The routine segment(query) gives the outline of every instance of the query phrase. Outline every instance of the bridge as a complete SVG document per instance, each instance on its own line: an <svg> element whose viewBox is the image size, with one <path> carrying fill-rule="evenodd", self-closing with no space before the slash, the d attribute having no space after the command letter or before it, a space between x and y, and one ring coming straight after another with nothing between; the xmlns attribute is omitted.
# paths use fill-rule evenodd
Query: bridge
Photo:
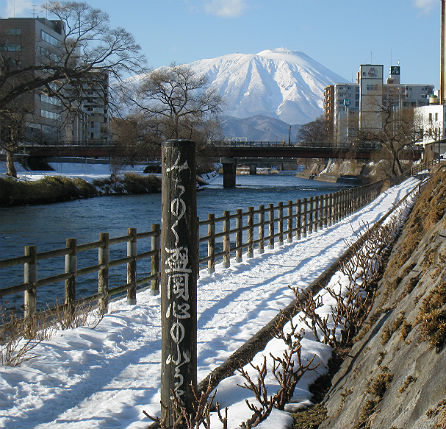
<svg viewBox="0 0 446 429"><path fill-rule="evenodd" d="M242 160L246 163L252 164L251 171L255 171L255 163L257 159L291 160L299 158L345 159L370 160L373 152L379 149L379 145L374 143L363 143L355 147L349 146L333 146L329 143L297 144L289 144L282 142L238 142L216 141L207 145L200 151L201 155L220 161L223 165L224 187L235 187L236 168L237 162ZM91 144L80 144L76 145L67 144L63 145L32 145L23 147L24 153L31 157L43 158L58 157L84 157L107 158L120 155L118 147L110 144L95 145ZM418 148L410 147L401 154L401 158L414 161L421 158L421 152ZM153 148L147 154L147 158L160 158L161 153L160 148Z"/></svg>

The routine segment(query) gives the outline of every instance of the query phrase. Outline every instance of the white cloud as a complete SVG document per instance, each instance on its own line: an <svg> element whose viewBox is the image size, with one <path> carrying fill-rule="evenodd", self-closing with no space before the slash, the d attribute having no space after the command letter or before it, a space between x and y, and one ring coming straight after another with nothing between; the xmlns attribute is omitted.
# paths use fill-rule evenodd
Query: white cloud
<svg viewBox="0 0 446 429"><path fill-rule="evenodd" d="M207 0L205 4L205 8L206 12L210 14L215 15L222 17L237 17L243 14L243 13L246 8L246 0Z"/></svg>
<svg viewBox="0 0 446 429"><path fill-rule="evenodd" d="M434 6L438 4L438 0L415 0L415 6L419 8L424 12L428 13Z"/></svg>
<svg viewBox="0 0 446 429"><path fill-rule="evenodd" d="M12 17L22 17L26 11L32 9L33 5L31 0L7 0L7 2L6 6L4 10L3 17L7 18Z"/></svg>

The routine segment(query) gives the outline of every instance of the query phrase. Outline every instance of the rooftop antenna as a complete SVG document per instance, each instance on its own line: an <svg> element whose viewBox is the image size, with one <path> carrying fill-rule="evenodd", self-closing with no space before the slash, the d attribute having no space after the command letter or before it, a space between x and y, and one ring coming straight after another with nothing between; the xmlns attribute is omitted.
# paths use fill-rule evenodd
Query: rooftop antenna
<svg viewBox="0 0 446 429"><path fill-rule="evenodd" d="M32 4L33 18L36 18L36 13L37 15L36 11L37 5L34 3Z"/></svg>
<svg viewBox="0 0 446 429"><path fill-rule="evenodd" d="M373 53L371 50L370 54L371 64L373 64Z"/></svg>

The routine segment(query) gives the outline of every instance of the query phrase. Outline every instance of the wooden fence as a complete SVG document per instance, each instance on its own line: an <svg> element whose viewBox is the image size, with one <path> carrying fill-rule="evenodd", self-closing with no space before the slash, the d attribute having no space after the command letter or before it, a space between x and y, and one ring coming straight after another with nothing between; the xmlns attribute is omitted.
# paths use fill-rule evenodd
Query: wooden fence
<svg viewBox="0 0 446 429"><path fill-rule="evenodd" d="M127 292L127 299L130 304L136 303L136 289L150 287L154 294L159 293L160 266L160 225L154 224L149 232L137 232L135 228L129 228L127 235L111 239L108 233L101 233L98 241L79 245L74 238L67 239L65 248L38 253L36 246L25 246L24 256L0 261L0 269L23 265L23 283L0 289L0 298L10 295L24 292L24 317L32 316L37 310L37 296L39 288L65 281L64 305L69 308L74 308L76 304L87 302L96 302L101 312L107 312L110 297ZM332 225L370 202L378 196L382 187L382 181L372 184L338 191L334 193L265 206L261 205L256 209L250 207L246 210L239 209L234 212L225 211L220 218L210 213L207 220L199 220L198 237L203 257L198 260L202 267L205 263L210 273L214 272L217 261L222 261L224 267L229 267L234 255L237 262L242 261L244 252L248 258L254 257L254 252L263 253L266 246L271 249L276 245L301 239L314 232ZM62 257L66 260L64 272L43 278L38 278L38 261ZM76 299L76 285L78 278L93 273L97 273L97 293L81 299ZM115 287L109 288L109 268L126 265L126 283ZM94 265L78 268L78 256L81 252L97 249L97 258ZM127 252L125 257L110 260L110 247L126 242ZM150 239L150 250L138 253L138 240ZM138 277L137 268L137 261L143 261L149 275Z"/></svg>

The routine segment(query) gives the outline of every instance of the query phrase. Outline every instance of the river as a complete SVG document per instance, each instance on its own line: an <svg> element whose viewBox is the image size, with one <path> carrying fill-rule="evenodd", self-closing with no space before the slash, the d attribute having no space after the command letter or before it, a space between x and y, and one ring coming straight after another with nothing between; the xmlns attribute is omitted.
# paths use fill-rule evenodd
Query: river
<svg viewBox="0 0 446 429"><path fill-rule="evenodd" d="M146 194L144 195L111 196L44 205L40 205L0 208L0 260L24 255L24 245L36 245L38 252L64 247L66 238L75 238L81 243L97 240L100 232L108 232L111 237L126 235L129 227L137 228L138 232L150 230L153 223L160 223L161 211L161 194ZM238 208L246 209L250 206L257 207L262 204L283 202L333 192L339 189L340 185L295 178L295 171L277 175L237 176L237 187L233 189L223 189L221 176L217 176L212 182L197 193L197 209L199 218L204 219L211 213L220 216L224 210L234 211ZM14 269L8 268L0 269L0 288L8 287L23 282L23 267L18 267ZM63 257L58 267L39 262L38 272L39 278L55 274L63 271ZM23 303L23 293L20 297L0 298L0 305L17 307ZM38 291L39 300L48 303L52 291ZM88 293L90 288L84 285L80 292ZM90 265L97 263L91 260Z"/></svg>

